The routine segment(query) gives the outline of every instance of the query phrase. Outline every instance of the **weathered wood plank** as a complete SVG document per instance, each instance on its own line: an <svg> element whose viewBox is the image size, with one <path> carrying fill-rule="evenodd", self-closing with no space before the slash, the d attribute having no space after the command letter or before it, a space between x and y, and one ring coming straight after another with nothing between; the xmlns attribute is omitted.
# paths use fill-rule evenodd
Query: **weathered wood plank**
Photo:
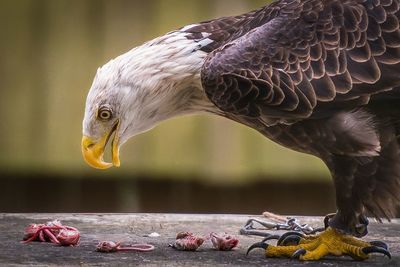
<svg viewBox="0 0 400 267"><path fill-rule="evenodd" d="M261 252L255 252L248 257L244 256L248 246L261 238L239 236L240 242L238 250L229 252L220 252L212 250L211 244L207 242L196 252L180 252L169 248L168 244L173 242L177 233L183 231L191 231L197 234L206 235L212 231L236 234L249 218L262 218L258 216L234 215L186 215L164 214L25 214L0 214L0 243L2 247L0 251L0 265L39 265L43 266L68 265L101 266L107 265L158 266L253 266L261 265L278 266L289 264L293 266L303 266L304 264L293 260L279 259L265 259ZM24 244L20 243L24 229L29 223L41 223L58 218L65 224L77 227L81 232L82 237L80 246L74 248L68 247L58 247L50 244L36 243ZM374 256L365 263L354 262L347 258L323 260L323 265L332 266L338 265L343 266L400 266L400 222L396 220L391 223L379 224L371 222L369 240L383 240L390 245L393 256L392 260L378 256ZM111 240L132 243L146 242L156 246L156 250L149 253L129 253L103 254L95 252L95 247L98 241ZM322 218L302 217L302 221L316 227L321 225ZM158 232L162 237L154 238L142 237L152 232ZM316 263L304 263L308 266L321 266L321 262Z"/></svg>

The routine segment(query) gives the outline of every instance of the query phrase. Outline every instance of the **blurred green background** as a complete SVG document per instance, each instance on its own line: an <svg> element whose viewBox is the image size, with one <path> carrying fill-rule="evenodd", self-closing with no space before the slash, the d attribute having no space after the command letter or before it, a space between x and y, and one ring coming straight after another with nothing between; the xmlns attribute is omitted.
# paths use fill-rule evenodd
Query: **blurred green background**
<svg viewBox="0 0 400 267"><path fill-rule="evenodd" d="M148 40L185 25L222 16L238 14L260 7L269 1L259 0L14 0L1 0L0 5L0 109L2 116L0 123L0 184L5 192L0 199L2 211L163 211L202 212L253 212L268 206L262 203L267 194L288 203L270 207L278 212L322 213L333 207L332 190L328 173L321 161L313 157L293 152L274 144L251 129L220 118L204 116L179 118L165 122L152 131L134 138L123 147L121 153L122 167L104 172L92 169L83 162L80 149L81 129L85 99L97 68L113 58ZM278 188L289 197L294 196L313 199L319 194L321 199L318 207L291 208L292 199L284 200L274 188ZM232 194L232 198L241 198L245 191L250 202L232 203L223 200L225 194ZM219 206L206 198L214 199L217 194L222 199ZM97 199L104 193L109 197L109 202ZM173 197L169 204L165 205L165 199ZM201 187L204 193L196 196Z"/></svg>

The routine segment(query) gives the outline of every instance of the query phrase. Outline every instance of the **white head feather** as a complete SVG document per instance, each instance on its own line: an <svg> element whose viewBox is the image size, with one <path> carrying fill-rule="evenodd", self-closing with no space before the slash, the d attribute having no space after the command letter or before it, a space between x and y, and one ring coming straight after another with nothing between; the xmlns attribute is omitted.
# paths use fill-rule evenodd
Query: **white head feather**
<svg viewBox="0 0 400 267"><path fill-rule="evenodd" d="M155 126L158 122L177 116L200 112L218 112L213 105L207 98L201 86L200 71L207 54L199 49L208 43L207 39L201 42L187 39L184 33L177 31L155 39L124 54L109 62L99 69L87 98L85 117L83 123L83 135L98 139L108 130L112 127L113 121L106 122L97 120L97 112L100 107L106 105L110 107L113 113L113 118L120 121L118 136L121 145L132 136L148 130Z"/></svg>

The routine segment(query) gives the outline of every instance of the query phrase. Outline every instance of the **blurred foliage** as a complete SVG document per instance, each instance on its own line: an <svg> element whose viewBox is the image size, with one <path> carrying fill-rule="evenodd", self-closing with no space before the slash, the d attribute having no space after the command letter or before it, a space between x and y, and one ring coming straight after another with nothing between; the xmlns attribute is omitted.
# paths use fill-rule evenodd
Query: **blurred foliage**
<svg viewBox="0 0 400 267"><path fill-rule="evenodd" d="M81 129L85 98L97 68L116 56L150 39L187 24L222 16L239 14L264 5L267 1L257 0L109 0L1 0L0 5L0 31L2 38L0 45L0 109L2 116L0 123L0 166L3 171L29 171L59 173L71 175L90 175L99 172L89 168L82 160L80 149ZM306 177L327 177L327 171L318 159L290 151L272 143L251 129L220 118L201 116L175 119L164 123L152 131L132 139L122 150L122 167L118 170L109 170L105 175L116 175L123 177L139 174L214 179L232 179L229 181L240 181L253 177L283 177L287 178Z"/></svg>

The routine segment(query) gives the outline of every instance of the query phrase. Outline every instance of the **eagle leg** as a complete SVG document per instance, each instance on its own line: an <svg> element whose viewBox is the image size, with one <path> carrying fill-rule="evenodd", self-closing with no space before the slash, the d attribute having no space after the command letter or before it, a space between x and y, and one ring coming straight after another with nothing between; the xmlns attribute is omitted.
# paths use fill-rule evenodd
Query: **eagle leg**
<svg viewBox="0 0 400 267"><path fill-rule="evenodd" d="M312 261L319 260L325 256L329 255L338 256L347 255L356 260L365 260L369 258L369 254L374 253L379 253L387 256L391 259L391 255L386 244L380 241L376 241L369 243L358 239L350 235L344 234L334 228L328 227L325 231L317 235L306 236L298 238L300 236L293 235L289 235L284 239L289 239L287 243L282 239L279 246L273 246L263 242L254 244L249 248L248 253L254 249L259 248L264 249L267 257L279 257L296 258L303 261ZM298 243L298 245L291 245L294 243Z"/></svg>

